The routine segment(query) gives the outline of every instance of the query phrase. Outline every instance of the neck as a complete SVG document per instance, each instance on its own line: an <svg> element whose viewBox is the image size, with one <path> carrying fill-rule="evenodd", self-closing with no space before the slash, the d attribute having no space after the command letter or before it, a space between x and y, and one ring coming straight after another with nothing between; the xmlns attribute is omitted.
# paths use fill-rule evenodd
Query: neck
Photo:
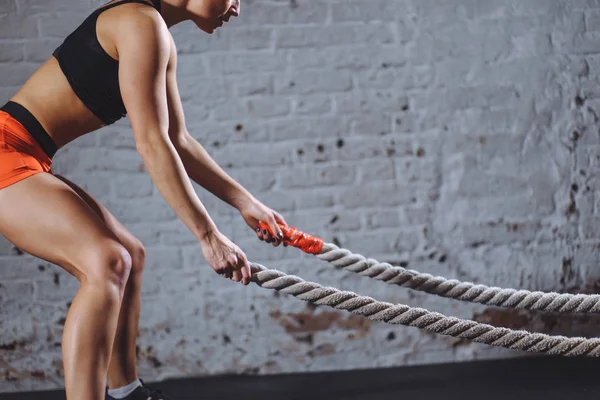
<svg viewBox="0 0 600 400"><path fill-rule="evenodd" d="M187 6L188 0L161 0L161 14L166 23L169 28L179 23L190 19L189 11L188 13Z"/></svg>

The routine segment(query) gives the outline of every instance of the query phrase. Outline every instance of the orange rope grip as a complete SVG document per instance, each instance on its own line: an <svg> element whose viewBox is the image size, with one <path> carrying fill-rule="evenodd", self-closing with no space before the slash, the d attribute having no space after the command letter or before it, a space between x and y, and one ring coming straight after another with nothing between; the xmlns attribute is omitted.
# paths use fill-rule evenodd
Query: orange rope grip
<svg viewBox="0 0 600 400"><path fill-rule="evenodd" d="M311 254L320 254L324 244L324 240L318 237L310 235L299 230L295 227L291 227L283 225L279 225L283 235L282 242L286 243L291 246L296 247L305 252ZM261 230L266 229L273 238L277 237L271 230L268 224L261 222L259 224Z"/></svg>

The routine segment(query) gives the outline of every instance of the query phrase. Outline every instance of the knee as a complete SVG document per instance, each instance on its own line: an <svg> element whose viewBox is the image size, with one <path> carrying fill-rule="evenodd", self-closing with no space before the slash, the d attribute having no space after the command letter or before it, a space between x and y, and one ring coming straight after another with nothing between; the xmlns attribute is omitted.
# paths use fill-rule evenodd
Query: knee
<svg viewBox="0 0 600 400"><path fill-rule="evenodd" d="M133 243L128 247L128 250L132 260L131 276L138 276L142 274L144 268L146 257L146 251L144 246L139 240L134 238L131 242Z"/></svg>
<svg viewBox="0 0 600 400"><path fill-rule="evenodd" d="M91 271L86 278L90 284L111 284L116 286L120 289L124 288L130 275L132 268L132 258L128 251L120 243L113 241L109 241L99 244L92 249L90 260Z"/></svg>

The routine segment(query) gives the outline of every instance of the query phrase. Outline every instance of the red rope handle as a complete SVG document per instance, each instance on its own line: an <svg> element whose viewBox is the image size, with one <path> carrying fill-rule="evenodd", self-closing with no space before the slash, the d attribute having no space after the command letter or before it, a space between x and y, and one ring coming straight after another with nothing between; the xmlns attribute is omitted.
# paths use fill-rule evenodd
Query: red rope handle
<svg viewBox="0 0 600 400"><path fill-rule="evenodd" d="M324 244L324 240L318 237L310 235L299 230L295 227L291 227L283 225L279 225L283 235L282 242L286 243L291 246L296 247L305 252L311 254L320 254ZM267 230L272 237L277 237L271 230L268 224L261 222L259 224L261 230Z"/></svg>

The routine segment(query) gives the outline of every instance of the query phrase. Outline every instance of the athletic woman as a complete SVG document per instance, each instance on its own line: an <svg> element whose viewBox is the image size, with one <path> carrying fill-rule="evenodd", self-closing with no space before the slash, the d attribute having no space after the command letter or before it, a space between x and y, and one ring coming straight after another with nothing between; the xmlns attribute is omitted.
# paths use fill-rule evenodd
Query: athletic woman
<svg viewBox="0 0 600 400"><path fill-rule="evenodd" d="M68 400L104 400L107 378L109 399L156 400L164 397L138 380L136 368L136 340L140 311L140 290L145 256L143 245L98 202L71 181L52 174L51 161L55 152L75 139L127 116L130 120L137 149L156 187L181 220L197 238L206 261L217 272L236 282L249 283L250 268L244 252L221 233L206 211L193 189L190 178L238 210L245 221L256 232L259 239L279 245L281 241L259 230L259 221L265 221L276 235L282 234L277 224L286 224L280 214L261 203L222 170L187 131L176 81L177 50L168 28L187 19L208 34L240 14L240 0L114 0L93 12L62 44L0 111L0 233L17 247L30 254L60 266L78 279L80 285L67 316L62 341L65 386Z"/></svg>

